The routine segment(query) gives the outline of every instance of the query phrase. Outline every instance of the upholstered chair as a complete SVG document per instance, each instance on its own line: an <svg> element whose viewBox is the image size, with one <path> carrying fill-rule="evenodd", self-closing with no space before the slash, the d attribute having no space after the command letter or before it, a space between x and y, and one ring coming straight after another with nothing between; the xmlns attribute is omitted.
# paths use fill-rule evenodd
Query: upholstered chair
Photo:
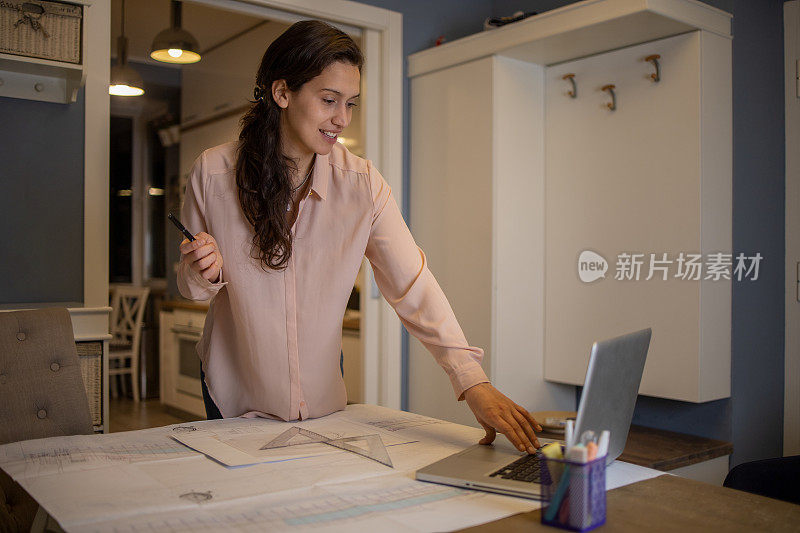
<svg viewBox="0 0 800 533"><path fill-rule="evenodd" d="M0 444L46 437L93 433L89 407L79 365L70 316L65 308L48 308L40 310L0 312ZM30 531L39 505L4 472L0 469L0 531Z"/></svg>

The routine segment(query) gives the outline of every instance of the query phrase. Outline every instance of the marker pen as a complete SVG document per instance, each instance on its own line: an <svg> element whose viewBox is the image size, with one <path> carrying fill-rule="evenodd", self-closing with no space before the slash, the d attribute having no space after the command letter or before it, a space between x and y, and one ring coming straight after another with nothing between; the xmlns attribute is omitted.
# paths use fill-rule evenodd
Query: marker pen
<svg viewBox="0 0 800 533"><path fill-rule="evenodd" d="M190 242L196 240L194 236L190 233L176 217L170 212L168 215L169 220L171 220L174 225L183 233Z"/></svg>

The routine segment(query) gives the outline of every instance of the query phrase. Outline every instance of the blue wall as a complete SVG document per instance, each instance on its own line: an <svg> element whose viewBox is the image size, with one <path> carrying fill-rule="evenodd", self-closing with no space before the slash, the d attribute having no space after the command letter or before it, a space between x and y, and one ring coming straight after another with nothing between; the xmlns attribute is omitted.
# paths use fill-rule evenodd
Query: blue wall
<svg viewBox="0 0 800 533"><path fill-rule="evenodd" d="M0 97L0 227L0 303L20 303L49 301L78 302L83 300L83 186L84 164L84 94L81 90L75 103L70 105Z"/></svg>
<svg viewBox="0 0 800 533"><path fill-rule="evenodd" d="M783 47L783 2L778 0L753 2L748 0L733 0L733 142L733 248L737 251L760 251L765 258L763 266L764 276L754 283L734 284L732 318L732 369L731 428L734 447L733 464L760 458L782 455L783 437L784 365L785 158Z"/></svg>
<svg viewBox="0 0 800 533"><path fill-rule="evenodd" d="M759 280L733 283L731 324L732 346L731 399L695 404L640 396L633 423L730 441L734 444L732 466L746 461L782 455L784 384L784 223L785 201L784 149L783 0L704 0L708 4L733 14L733 251L751 255L758 250L764 258ZM544 11L574 3L570 1L544 0L494 0L492 16L507 16L516 11Z"/></svg>

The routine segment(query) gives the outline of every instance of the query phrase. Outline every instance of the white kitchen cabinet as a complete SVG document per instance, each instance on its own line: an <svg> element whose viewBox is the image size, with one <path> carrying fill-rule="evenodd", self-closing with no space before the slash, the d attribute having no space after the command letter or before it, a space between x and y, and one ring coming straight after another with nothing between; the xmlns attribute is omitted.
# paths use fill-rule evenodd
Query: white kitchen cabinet
<svg viewBox="0 0 800 533"><path fill-rule="evenodd" d="M235 38L204 53L201 61L182 67L181 122L183 127L243 108L253 97L253 89L258 68L263 55L268 45L288 27L276 22L268 22L243 33Z"/></svg>
<svg viewBox="0 0 800 533"><path fill-rule="evenodd" d="M160 395L162 404L189 414L202 418L206 416L202 393L202 383L200 379L201 362L196 352L196 345L202 337L203 327L207 311L207 304L197 303L165 302L164 309L160 313Z"/></svg>
<svg viewBox="0 0 800 533"><path fill-rule="evenodd" d="M616 253L628 250L656 253L731 251L731 53L730 14L690 0L603 0L580 2L409 56L411 111L410 226L471 343L486 349L484 369L498 388L529 409L575 409L574 385L582 385L592 341L652 326L653 342L640 393L697 402L730 395L730 282L679 281L622 283L613 279ZM448 382L422 345L412 338L409 356L409 409L426 415L474 424L471 412L454 402ZM584 248L603 254L611 265L606 279L584 284L577 277L577 257ZM655 68L644 57L661 53L662 80L655 84L649 77ZM609 110L607 84L616 84L617 110ZM563 75L575 73L577 99L566 94L571 87Z"/></svg>
<svg viewBox="0 0 800 533"><path fill-rule="evenodd" d="M495 386L512 396L517 403L540 409L574 409L573 388L544 382L543 368L543 204L543 91L544 69L539 66L499 56L490 56L412 79L410 229L428 258L429 266L451 304L470 344L485 349L484 369ZM420 342L412 338L409 349L409 410L474 426L475 420L465 403L455 403L450 382Z"/></svg>
<svg viewBox="0 0 800 533"><path fill-rule="evenodd" d="M343 328L342 335L343 373L347 394L347 399L348 403L364 403L364 386L363 381L364 377L363 364L363 345L360 338L360 333L359 329ZM348 313L353 313L349 309Z"/></svg>
<svg viewBox="0 0 800 533"><path fill-rule="evenodd" d="M546 126L545 315L545 375L548 380L581 385L588 362L587 348L596 340L647 327L654 328L640 393L698 403L730 396L730 352L731 280L705 279L708 268L703 268L699 280L677 278L679 253L701 255L704 262L715 252L731 253L732 239L731 156L731 40L706 32L697 31L550 67L546 74ZM607 259L609 268L605 278L585 284L577 275L577 257L587 248ZM627 280L617 270L619 254L642 255L638 281L633 271ZM571 100L565 93L564 73L575 73L585 97ZM608 95L594 89L608 83L616 84L617 111L604 110ZM642 59L653 54L660 54L661 82L655 83L647 77L654 69Z"/></svg>

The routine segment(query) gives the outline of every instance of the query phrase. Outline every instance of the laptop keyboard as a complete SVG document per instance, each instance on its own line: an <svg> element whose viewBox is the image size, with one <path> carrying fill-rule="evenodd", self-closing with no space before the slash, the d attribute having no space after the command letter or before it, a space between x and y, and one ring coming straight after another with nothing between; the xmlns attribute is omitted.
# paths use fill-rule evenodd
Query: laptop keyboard
<svg viewBox="0 0 800 533"><path fill-rule="evenodd" d="M503 479L508 479L526 482L537 483L541 483L540 472L540 459L543 455L538 451L534 454L526 455L490 474L490 477L500 476Z"/></svg>

